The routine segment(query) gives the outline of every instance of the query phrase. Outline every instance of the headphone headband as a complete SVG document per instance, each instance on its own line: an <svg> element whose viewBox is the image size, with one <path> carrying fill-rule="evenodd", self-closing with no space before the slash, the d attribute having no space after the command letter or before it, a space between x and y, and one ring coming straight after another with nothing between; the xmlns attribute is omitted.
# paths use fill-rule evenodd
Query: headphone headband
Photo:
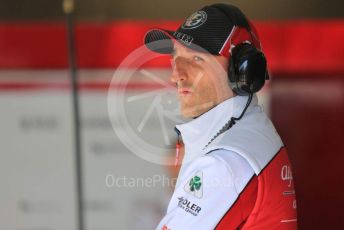
<svg viewBox="0 0 344 230"><path fill-rule="evenodd" d="M251 28L250 23L243 13L237 8L233 6L225 4L215 4L211 5L226 15L235 26L241 27L246 29L249 34L251 38L251 44L246 42L242 42L238 44L233 48L230 48L230 61L228 71L229 82L231 88L236 94L241 95L246 95L254 93L260 90L265 84L265 80L269 79L267 68L267 64L266 59L262 51L256 47L255 41L260 44L258 39L253 33Z"/></svg>

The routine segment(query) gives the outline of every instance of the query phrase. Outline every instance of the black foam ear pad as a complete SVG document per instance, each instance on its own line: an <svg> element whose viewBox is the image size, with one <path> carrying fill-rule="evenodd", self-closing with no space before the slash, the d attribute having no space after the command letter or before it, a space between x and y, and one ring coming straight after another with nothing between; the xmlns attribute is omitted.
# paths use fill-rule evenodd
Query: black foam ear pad
<svg viewBox="0 0 344 230"><path fill-rule="evenodd" d="M246 95L257 92L262 88L264 84L267 77L268 79L266 58L262 52L252 45L248 43L241 43L232 49L231 54L229 68L228 70L230 86L235 93L239 95Z"/></svg>

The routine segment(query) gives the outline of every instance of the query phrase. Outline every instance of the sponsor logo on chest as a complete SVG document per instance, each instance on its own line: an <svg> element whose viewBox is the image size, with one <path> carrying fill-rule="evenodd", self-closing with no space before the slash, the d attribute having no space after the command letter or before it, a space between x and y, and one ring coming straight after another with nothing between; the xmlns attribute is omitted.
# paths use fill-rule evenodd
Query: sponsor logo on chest
<svg viewBox="0 0 344 230"><path fill-rule="evenodd" d="M281 179L284 181L288 181L288 187L291 187L293 179L292 174L291 167L288 165L283 165L281 171Z"/></svg>

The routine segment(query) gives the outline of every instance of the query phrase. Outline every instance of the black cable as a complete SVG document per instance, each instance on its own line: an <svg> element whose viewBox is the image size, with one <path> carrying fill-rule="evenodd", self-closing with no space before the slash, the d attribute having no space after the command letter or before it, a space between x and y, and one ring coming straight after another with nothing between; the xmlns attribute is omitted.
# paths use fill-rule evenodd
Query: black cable
<svg viewBox="0 0 344 230"><path fill-rule="evenodd" d="M77 215L77 230L84 230L84 217L83 194L82 166L81 141L81 135L79 105L78 85L77 76L77 68L76 61L74 27L74 0L63 0L63 9L66 16L67 37L68 47L68 55L69 65L71 80L72 94L74 126L75 144L75 148L76 186Z"/></svg>
<svg viewBox="0 0 344 230"><path fill-rule="evenodd" d="M239 117L237 118L234 117L233 120L240 120L243 116L250 104L252 100L253 96L253 94L251 93L249 93L249 97L246 104L244 109Z"/></svg>
<svg viewBox="0 0 344 230"><path fill-rule="evenodd" d="M242 118L250 104L252 100L253 96L253 94L251 93L249 93L249 96L246 104L242 112L239 117L231 117L229 121L225 124L207 144L203 149L203 150L211 143L221 134L228 130L234 125L236 124L236 121L240 120Z"/></svg>

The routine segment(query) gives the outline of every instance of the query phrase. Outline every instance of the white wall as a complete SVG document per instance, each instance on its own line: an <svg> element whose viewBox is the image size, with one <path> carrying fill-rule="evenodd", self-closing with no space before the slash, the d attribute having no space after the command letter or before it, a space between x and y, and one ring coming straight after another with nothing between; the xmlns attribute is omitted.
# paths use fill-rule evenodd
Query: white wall
<svg viewBox="0 0 344 230"><path fill-rule="evenodd" d="M140 151L147 147L157 162L164 163L166 158L171 154L175 137L173 127L176 122L182 122L175 112L178 107L174 93L170 90L162 91L159 104L160 108L147 115L153 100L157 98L155 93L157 83L151 82L139 74L126 83L154 86L141 88L129 87L124 90L117 86L111 89L110 96L117 97L120 93L123 107L115 107L115 111L125 111L119 121L126 121L127 125L119 124L113 128L109 115L115 121L117 114L109 114L107 109L117 105L112 103L114 98L108 99L108 91L107 87L83 88L80 93L80 102L82 125L82 163L84 184L86 229L99 230L122 229L153 229L166 210L171 190L168 172L164 166L142 159ZM0 198L0 229L12 230L39 229L62 230L76 229L76 205L75 162L71 94L68 87L68 72L59 70L24 71L4 70L0 72ZM115 71L110 70L82 70L79 74L81 84L108 85ZM165 70L148 70L166 82L169 71ZM125 142L115 133L122 129L132 131ZM266 89L262 96L266 109L269 102ZM122 179L110 186L106 184L106 177L110 183L113 178ZM129 183L135 180L138 184L135 186ZM145 185L139 184L145 179ZM153 92L150 97L144 96ZM114 83L118 82L115 78Z"/></svg>

